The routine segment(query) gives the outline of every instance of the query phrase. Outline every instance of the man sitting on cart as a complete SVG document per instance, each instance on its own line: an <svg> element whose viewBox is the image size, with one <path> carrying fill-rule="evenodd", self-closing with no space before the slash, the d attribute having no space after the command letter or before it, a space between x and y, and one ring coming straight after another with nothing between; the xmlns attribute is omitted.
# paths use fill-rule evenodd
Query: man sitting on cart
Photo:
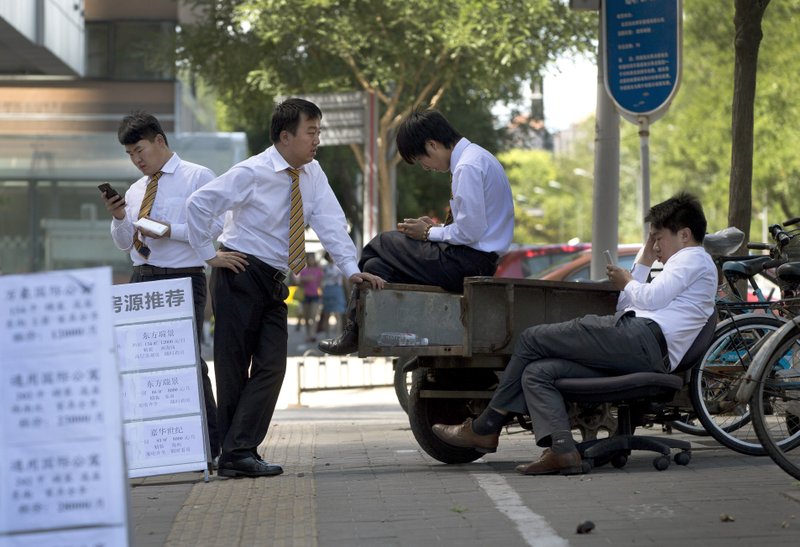
<svg viewBox="0 0 800 547"><path fill-rule="evenodd" d="M407 218L397 225L398 230L381 233L364 247L359 263L361 271L375 274L388 282L439 286L451 292L462 292L464 277L493 275L496 269L498 256L508 249L513 238L514 222L513 198L508 179L501 164L491 153L460 135L439 111L429 109L412 112L399 128L396 140L399 154L409 164L419 163L426 170L451 173L451 191L450 210L443 225L435 225L430 217ZM329 354L342 355L357 351L358 334L355 313L358 289L354 288L348 306L343 332L338 338L322 340L319 349Z"/></svg>
<svg viewBox="0 0 800 547"><path fill-rule="evenodd" d="M434 424L433 433L447 444L489 452L496 452L500 431L511 413L530 415L537 445L547 447L539 460L516 467L520 473L529 475L581 473L581 457L572 436L564 399L554 384L559 378L590 378L641 372L672 372L714 311L714 300L717 287L717 271L712 259L702 247L706 221L700 202L690 194L681 193L650 209L645 221L651 223L650 232L641 257L630 272L613 265L606 266L608 278L620 291L616 314L608 316L590 315L563 323L538 325L527 329L520 336L500 383L486 409L473 421L470 417L461 425ZM650 282L646 282L652 265L657 258L664 264L663 271Z"/></svg>

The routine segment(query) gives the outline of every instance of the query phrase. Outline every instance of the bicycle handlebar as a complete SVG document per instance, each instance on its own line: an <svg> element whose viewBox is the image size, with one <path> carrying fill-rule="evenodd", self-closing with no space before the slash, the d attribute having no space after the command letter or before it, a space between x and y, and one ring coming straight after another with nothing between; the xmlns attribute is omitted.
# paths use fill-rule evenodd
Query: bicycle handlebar
<svg viewBox="0 0 800 547"><path fill-rule="evenodd" d="M783 247L787 245L791 240L791 236L784 231L782 226L778 224L774 224L769 227L769 232L779 247Z"/></svg>
<svg viewBox="0 0 800 547"><path fill-rule="evenodd" d="M752 242L747 244L747 248L749 249L756 250L772 250L775 246L770 244L764 243L756 243Z"/></svg>
<svg viewBox="0 0 800 547"><path fill-rule="evenodd" d="M795 217L788 220L787 220L782 224L785 226L790 226L795 224L800 223L800 217Z"/></svg>

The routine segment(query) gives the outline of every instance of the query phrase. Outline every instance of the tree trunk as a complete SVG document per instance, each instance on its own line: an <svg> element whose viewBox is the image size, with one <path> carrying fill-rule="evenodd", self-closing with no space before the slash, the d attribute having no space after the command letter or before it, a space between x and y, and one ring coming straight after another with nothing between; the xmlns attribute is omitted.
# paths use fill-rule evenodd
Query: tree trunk
<svg viewBox="0 0 800 547"><path fill-rule="evenodd" d="M379 221L380 231L388 231L396 229L396 208L394 190L391 183L390 170L391 169L388 149L390 129L381 123L379 130L378 157L379 205Z"/></svg>
<svg viewBox="0 0 800 547"><path fill-rule="evenodd" d="M746 244L749 240L751 217L754 114L758 53L763 34L761 27L762 18L770 0L735 0L735 44L734 87L732 109L732 148L729 199L728 225L737 227L745 233L745 240L740 251L745 252Z"/></svg>

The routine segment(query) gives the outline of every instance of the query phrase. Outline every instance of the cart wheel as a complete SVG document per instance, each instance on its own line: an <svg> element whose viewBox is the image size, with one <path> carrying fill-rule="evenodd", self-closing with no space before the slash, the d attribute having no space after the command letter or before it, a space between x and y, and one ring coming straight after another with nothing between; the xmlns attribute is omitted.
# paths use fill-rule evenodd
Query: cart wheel
<svg viewBox="0 0 800 547"><path fill-rule="evenodd" d="M653 460L653 466L659 471L663 471L668 468L670 464L670 460L668 456L661 455Z"/></svg>
<svg viewBox="0 0 800 547"><path fill-rule="evenodd" d="M677 465L685 466L689 464L691 460L691 452L687 451L682 451L674 455L674 460Z"/></svg>
<svg viewBox="0 0 800 547"><path fill-rule="evenodd" d="M413 360L417 359L415 356L410 358L400 358L397 360L396 367L394 371L394 389L400 405L403 410L408 414L409 394L409 381L411 376L411 372L405 373L403 371L404 366Z"/></svg>
<svg viewBox="0 0 800 547"><path fill-rule="evenodd" d="M425 389L432 389L444 387L429 381L427 368L418 368L412 372L412 383L409 395L408 413L410 426L415 437L421 448L432 457L444 463L453 464L468 463L479 459L483 454L473 449L455 447L445 443L435 436L432 430L432 426L437 423L454 424L460 424L468 417L473 415L468 408L469 400L448 398L420 398L420 392ZM465 370L457 370L462 375ZM446 386L452 389L457 386Z"/></svg>

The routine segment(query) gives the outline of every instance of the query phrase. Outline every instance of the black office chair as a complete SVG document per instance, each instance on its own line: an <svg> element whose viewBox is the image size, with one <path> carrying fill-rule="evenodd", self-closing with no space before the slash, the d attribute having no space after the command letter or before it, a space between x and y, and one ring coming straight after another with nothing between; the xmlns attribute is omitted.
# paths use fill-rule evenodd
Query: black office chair
<svg viewBox="0 0 800 547"><path fill-rule="evenodd" d="M625 465L632 450L646 450L661 453L652 463L661 472L669 467L671 448L680 449L673 459L678 465L687 465L691 459L691 443L678 439L633 434L635 427L653 423L661 423L678 419L677 411L670 404L683 387L689 370L698 365L713 341L716 324L716 314L714 314L699 333L676 370L669 374L659 373L635 373L618 376L595 378L567 378L556 380L555 386L568 402L587 403L609 403L617 408L617 431L608 438L588 440L577 445L583 459L585 472L609 462L618 469Z"/></svg>

